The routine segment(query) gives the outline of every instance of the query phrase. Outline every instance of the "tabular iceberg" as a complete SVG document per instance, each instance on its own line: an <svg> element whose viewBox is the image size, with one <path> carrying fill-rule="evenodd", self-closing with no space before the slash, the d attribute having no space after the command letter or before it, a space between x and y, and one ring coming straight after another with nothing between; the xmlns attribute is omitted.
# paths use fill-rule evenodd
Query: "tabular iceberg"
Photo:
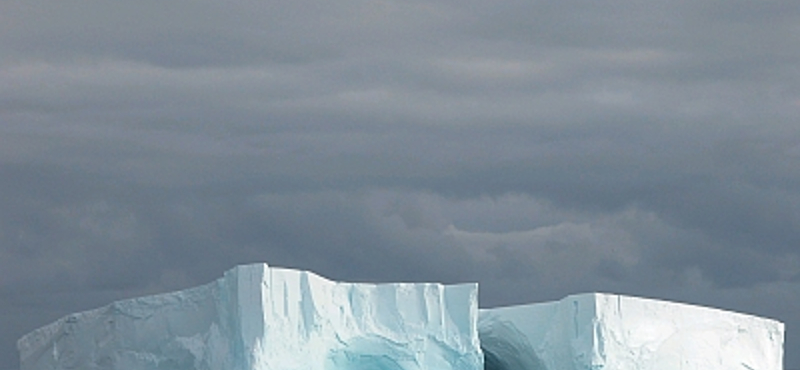
<svg viewBox="0 0 800 370"><path fill-rule="evenodd" d="M782 370L784 327L780 322L743 314L684 304L616 295L592 293L570 296L555 302L480 310L479 318L479 334L486 361L486 370L596 370Z"/></svg>
<svg viewBox="0 0 800 370"><path fill-rule="evenodd" d="M236 267L212 283L184 291L120 301L98 309L70 315L24 336L18 343L23 370L484 370L782 370L784 327L780 322L748 315L683 304L608 294L579 294L554 302L478 310L477 284L444 285L432 283L367 284L334 282L309 272L269 267L263 263Z"/></svg>
<svg viewBox="0 0 800 370"><path fill-rule="evenodd" d="M367 370L375 369L398 370L480 370L483 362L477 334L477 284L444 285L438 284L370 284L336 283L309 272L271 268L264 264L237 267L229 271L220 279L210 284L180 292L121 301L99 309L71 315L27 335L18 341L22 370L66 369L109 370Z"/></svg>

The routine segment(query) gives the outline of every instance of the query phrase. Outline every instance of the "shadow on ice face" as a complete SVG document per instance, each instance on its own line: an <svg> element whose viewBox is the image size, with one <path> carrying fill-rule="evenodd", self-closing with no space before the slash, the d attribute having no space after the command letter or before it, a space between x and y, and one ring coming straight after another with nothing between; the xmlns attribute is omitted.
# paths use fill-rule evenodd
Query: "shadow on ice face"
<svg viewBox="0 0 800 370"><path fill-rule="evenodd" d="M482 349L484 356L484 370L547 370L544 364L536 355L524 335L511 325L499 321L493 323L487 327L482 328L479 334Z"/></svg>

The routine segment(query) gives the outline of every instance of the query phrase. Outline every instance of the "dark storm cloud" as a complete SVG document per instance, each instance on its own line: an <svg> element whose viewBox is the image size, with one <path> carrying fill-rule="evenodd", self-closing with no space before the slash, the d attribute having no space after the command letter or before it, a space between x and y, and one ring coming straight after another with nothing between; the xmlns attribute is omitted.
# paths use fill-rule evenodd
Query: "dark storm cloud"
<svg viewBox="0 0 800 370"><path fill-rule="evenodd" d="M435 1L243 2L220 4L211 1L131 2L36 0L0 3L0 250L0 362L15 365L14 341L21 335L64 314L132 296L182 288L210 281L235 264L258 261L316 271L330 278L363 281L479 281L485 306L553 299L580 291L611 291L699 303L778 318L788 323L787 366L798 367L796 326L800 323L800 129L799 58L800 10L793 1L595 1L529 2Z"/></svg>

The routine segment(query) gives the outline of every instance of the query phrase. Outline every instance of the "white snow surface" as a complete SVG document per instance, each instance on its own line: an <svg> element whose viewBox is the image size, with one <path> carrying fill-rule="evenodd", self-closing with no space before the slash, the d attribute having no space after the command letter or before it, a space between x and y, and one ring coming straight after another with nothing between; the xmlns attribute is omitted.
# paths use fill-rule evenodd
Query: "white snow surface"
<svg viewBox="0 0 800 370"><path fill-rule="evenodd" d="M55 370L70 369L93 370L448 370L480 370L483 363L477 332L477 284L444 285L432 283L366 284L333 282L309 272L286 269L271 268L264 263L235 267L213 283L183 291L120 301L98 309L70 315L28 334L18 341L22 370Z"/></svg>
<svg viewBox="0 0 800 370"><path fill-rule="evenodd" d="M784 325L777 321L744 314L685 304L610 294L591 293L568 296L561 301L481 310L479 316L479 334L486 361L486 370L778 370L782 370Z"/></svg>

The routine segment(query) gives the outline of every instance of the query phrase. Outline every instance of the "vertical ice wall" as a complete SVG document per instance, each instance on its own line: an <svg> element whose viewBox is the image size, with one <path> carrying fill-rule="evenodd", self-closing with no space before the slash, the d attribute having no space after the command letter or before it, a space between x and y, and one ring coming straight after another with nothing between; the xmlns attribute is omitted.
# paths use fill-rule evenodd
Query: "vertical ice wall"
<svg viewBox="0 0 800 370"><path fill-rule="evenodd" d="M245 350L252 355L249 365L251 369L347 369L351 370L384 369L482 369L482 361L477 334L477 284L445 286L438 284L363 284L335 283L308 272L283 269L264 269L262 278L247 278L241 284L259 284L263 294L259 297L260 301L241 304L249 311L241 313L245 341L253 346Z"/></svg>
<svg viewBox="0 0 800 370"><path fill-rule="evenodd" d="M683 304L615 295L595 295L597 309L595 342L601 361L610 369L644 369L661 370L674 369L697 370L715 369L736 370L782 370L784 330L784 325L774 320L716 309Z"/></svg>
<svg viewBox="0 0 800 370"><path fill-rule="evenodd" d="M18 342L22 370L82 369L147 370L339 370L390 369L394 370L439 369L479 370L483 365L477 334L477 284L444 286L439 284L357 284L332 282L309 272L270 268L264 264L238 266L213 283L184 291L117 302L99 309L71 315L25 336Z"/></svg>
<svg viewBox="0 0 800 370"><path fill-rule="evenodd" d="M677 370L782 370L784 326L780 322L743 314L677 303L607 294L582 294L567 297L557 302L480 310L479 334L486 357L486 370Z"/></svg>

